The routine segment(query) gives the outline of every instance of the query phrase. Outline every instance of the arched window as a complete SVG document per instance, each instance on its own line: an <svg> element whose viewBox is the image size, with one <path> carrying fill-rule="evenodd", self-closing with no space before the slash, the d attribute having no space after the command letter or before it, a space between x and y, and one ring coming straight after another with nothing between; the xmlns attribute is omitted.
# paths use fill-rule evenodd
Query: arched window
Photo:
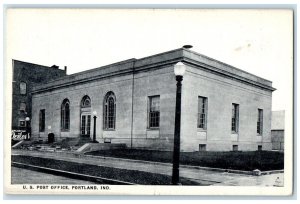
<svg viewBox="0 0 300 204"><path fill-rule="evenodd" d="M61 106L61 129L64 130L69 130L70 128L70 103L68 99L64 99L64 100Z"/></svg>
<svg viewBox="0 0 300 204"><path fill-rule="evenodd" d="M113 92L108 92L105 97L104 100L104 129L109 130L113 130L115 129L116 115L116 100L115 96Z"/></svg>
<svg viewBox="0 0 300 204"><path fill-rule="evenodd" d="M81 102L81 106L82 108L86 108L91 107L91 101L89 97L90 96L85 95L87 96L84 96Z"/></svg>
<svg viewBox="0 0 300 204"><path fill-rule="evenodd" d="M27 84L24 82L20 82L20 94L25 95L27 92Z"/></svg>

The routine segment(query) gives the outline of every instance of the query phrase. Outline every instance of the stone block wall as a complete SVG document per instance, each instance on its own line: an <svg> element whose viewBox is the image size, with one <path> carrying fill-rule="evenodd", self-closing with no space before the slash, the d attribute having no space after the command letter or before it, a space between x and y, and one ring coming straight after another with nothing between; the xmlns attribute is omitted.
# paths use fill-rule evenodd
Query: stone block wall
<svg viewBox="0 0 300 204"><path fill-rule="evenodd" d="M188 67L187 71L184 77L183 86L182 121L182 148L188 151L199 151L199 144L206 144L206 150L211 151L233 151L233 145L238 145L238 150L247 151L254 151L258 149L258 145L262 145L263 150L271 150L271 136L270 132L271 120L271 103L272 101L271 92L255 87L221 76L216 75L193 67ZM205 131L197 128L198 96L207 97L207 127ZM232 103L239 104L239 130L237 134L232 134L231 129ZM263 109L263 132L262 136L257 136L257 125L258 109Z"/></svg>
<svg viewBox="0 0 300 204"><path fill-rule="evenodd" d="M199 151L199 146L204 144L207 151L232 151L234 147L242 151L257 151L259 146L264 150L271 150L271 121L272 83L256 76L196 53L183 49L178 49L137 60L132 59L103 67L68 76L54 82L37 87L33 95L32 126L32 134L35 139L46 139L49 132L53 132L57 140L80 137L80 121L81 111L80 104L83 97L87 94L91 100L91 112L97 111L96 139L100 142L123 143L129 147L150 149L173 150L174 124L175 118L176 82L174 74L174 65L179 61L183 61L187 66L186 73L183 78L182 94L181 151ZM116 98L116 129L108 131L103 129L103 103L105 95L112 90ZM149 128L148 123L149 96L160 96L160 128ZM204 130L197 127L198 109L198 96L207 97L207 126ZM61 131L60 125L61 105L66 97L70 102L70 131ZM237 133L231 133L232 103L239 104L239 127ZM39 112L42 108L46 110L46 127L45 132L39 132ZM258 109L263 109L263 135L257 135L257 127ZM91 138L93 127L93 121L91 121Z"/></svg>

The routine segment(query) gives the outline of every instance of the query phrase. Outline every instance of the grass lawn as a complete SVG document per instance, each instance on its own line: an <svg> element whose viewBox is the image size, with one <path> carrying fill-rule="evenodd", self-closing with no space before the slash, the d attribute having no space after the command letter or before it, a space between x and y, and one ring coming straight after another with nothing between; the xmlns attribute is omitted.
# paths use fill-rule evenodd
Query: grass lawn
<svg viewBox="0 0 300 204"><path fill-rule="evenodd" d="M284 169L284 155L282 152L264 151L250 151L248 152L181 152L180 157L180 164L207 167L230 169L249 171L256 169L263 171L274 170L279 170ZM154 161L159 162L172 163L173 152L171 151L140 150L136 149L119 149L115 150L111 150L97 151L86 153L88 155L93 155L115 157L132 159L139 160Z"/></svg>

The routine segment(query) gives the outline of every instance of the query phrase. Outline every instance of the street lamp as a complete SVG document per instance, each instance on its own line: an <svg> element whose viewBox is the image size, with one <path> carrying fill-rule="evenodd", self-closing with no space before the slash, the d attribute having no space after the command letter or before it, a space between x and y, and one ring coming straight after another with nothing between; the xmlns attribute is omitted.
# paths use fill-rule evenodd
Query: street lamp
<svg viewBox="0 0 300 204"><path fill-rule="evenodd" d="M93 131L93 143L98 143L96 140L96 124L97 112L95 111L93 111L94 126Z"/></svg>
<svg viewBox="0 0 300 204"><path fill-rule="evenodd" d="M176 102L175 117L175 121L174 140L173 159L172 179L172 184L174 185L178 185L179 183L179 168L180 148L180 131L181 111L181 98L182 82L186 67L185 66L182 62L178 62L174 67L174 71L176 78L177 83L176 96Z"/></svg>
<svg viewBox="0 0 300 204"><path fill-rule="evenodd" d="M25 140L29 140L31 134L30 127L30 117L26 117L25 119L26 123L26 134L27 132Z"/></svg>

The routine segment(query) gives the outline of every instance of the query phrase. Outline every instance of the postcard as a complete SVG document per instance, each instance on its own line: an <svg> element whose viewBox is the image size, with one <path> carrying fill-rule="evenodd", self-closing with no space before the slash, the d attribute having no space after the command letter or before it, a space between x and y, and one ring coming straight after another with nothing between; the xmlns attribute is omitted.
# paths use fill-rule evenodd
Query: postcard
<svg viewBox="0 0 300 204"><path fill-rule="evenodd" d="M287 196L293 193L293 44L293 9L195 9L91 8L31 8L7 7L5 11L5 133L4 138L5 194L20 194L129 195L252 195Z"/></svg>

